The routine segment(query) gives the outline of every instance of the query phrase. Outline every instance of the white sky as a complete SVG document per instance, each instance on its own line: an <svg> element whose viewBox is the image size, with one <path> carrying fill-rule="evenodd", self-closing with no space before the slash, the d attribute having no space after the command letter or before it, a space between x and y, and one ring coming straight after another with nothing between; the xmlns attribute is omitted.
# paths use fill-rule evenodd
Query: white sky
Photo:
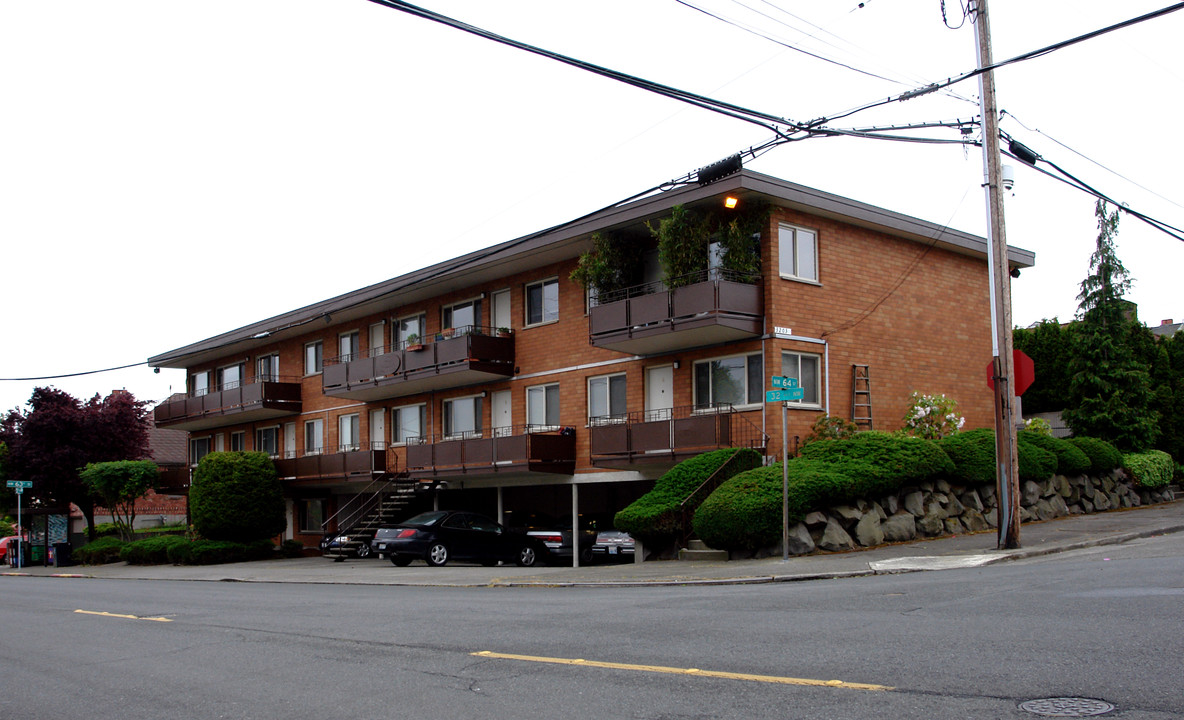
<svg viewBox="0 0 1184 720"><path fill-rule="evenodd" d="M55 375L129 364L261 319L574 218L770 138L768 130L688 106L361 0L105 0L5 0L0 6L0 284L5 298L0 378ZM741 0L687 0L783 40L906 84L884 82L807 57L669 0L570 3L557 0L424 0L425 7L516 39L676 87L803 122L973 69L973 26L946 29L938 0L813 1L781 0ZM1109 195L1174 226L1184 228L1184 184L1176 126L1184 100L1184 73L1179 64L1184 11L996 71L999 104L1033 131L1008 118L1002 129ZM761 172L975 233L986 234L980 150L854 139L816 139L777 148L746 166ZM1096 233L1092 199L1015 162L1017 183L1007 202L1008 243L1037 252L1037 265L1012 284L1015 324L1073 315ZM990 0L995 59L1000 60L1166 6L1168 0ZM1145 323L1184 319L1184 244L1124 215L1117 252L1135 279L1134 300ZM41 382L0 382L0 410L25 404L35 385L51 384L82 398L121 387L154 402L184 388L183 372L140 368ZM835 124L849 127L973 117L978 105L939 93L857 115ZM1140 188L1060 146L1051 137L1152 191ZM977 102L977 80L951 88ZM926 135L953 139L955 131L938 129Z"/></svg>

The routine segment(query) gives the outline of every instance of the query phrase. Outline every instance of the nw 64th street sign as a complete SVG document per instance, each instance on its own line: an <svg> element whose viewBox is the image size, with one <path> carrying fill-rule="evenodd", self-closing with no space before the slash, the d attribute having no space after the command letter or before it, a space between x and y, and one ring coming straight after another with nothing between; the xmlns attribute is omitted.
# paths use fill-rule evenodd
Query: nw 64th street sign
<svg viewBox="0 0 1184 720"><path fill-rule="evenodd" d="M5 485L9 488L14 488L31 489L33 485L32 481L8 480Z"/></svg>

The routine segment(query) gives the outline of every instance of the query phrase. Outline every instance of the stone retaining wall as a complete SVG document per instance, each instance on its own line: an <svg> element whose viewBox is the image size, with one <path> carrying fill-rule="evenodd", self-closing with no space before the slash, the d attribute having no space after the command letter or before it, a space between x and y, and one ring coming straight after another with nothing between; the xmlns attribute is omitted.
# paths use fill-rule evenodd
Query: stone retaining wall
<svg viewBox="0 0 1184 720"><path fill-rule="evenodd" d="M972 487L939 480L905 488L877 500L861 499L852 504L833 507L826 511L812 512L789 531L789 554L802 555L820 551L843 551L917 539L984 531L996 527L996 494L994 485ZM1172 488L1149 490L1135 487L1120 469L1101 477L1055 475L1043 482L1022 481L1020 485L1021 498L1020 521L1026 522L1169 501L1175 499ZM756 557L781 555L780 544L757 552ZM741 557L741 553L732 552L733 559Z"/></svg>

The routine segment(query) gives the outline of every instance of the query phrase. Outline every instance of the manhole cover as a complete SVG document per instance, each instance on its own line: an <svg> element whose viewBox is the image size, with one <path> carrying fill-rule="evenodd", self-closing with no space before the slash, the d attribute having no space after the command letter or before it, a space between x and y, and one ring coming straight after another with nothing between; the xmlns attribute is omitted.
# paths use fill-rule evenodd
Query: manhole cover
<svg viewBox="0 0 1184 720"><path fill-rule="evenodd" d="M1066 698L1062 697L1031 700L1020 704L1019 709L1038 715L1050 717L1084 717L1100 715L1107 713L1115 709L1114 705L1103 701L1087 698Z"/></svg>

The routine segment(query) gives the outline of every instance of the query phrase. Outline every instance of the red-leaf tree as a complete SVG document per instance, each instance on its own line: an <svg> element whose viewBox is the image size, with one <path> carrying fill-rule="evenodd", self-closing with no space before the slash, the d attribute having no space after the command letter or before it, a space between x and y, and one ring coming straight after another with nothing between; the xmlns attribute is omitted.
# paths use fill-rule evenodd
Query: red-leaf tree
<svg viewBox="0 0 1184 720"><path fill-rule="evenodd" d="M118 390L105 398L96 395L84 404L69 394L54 388L36 388L30 399L27 413L13 408L0 423L0 442L7 444L9 452L7 470L10 478L33 481L33 488L26 493L30 504L51 507L74 503L82 510L93 537L95 499L78 475L86 463L144 459L149 455L148 426L146 403L135 399L130 393Z"/></svg>

